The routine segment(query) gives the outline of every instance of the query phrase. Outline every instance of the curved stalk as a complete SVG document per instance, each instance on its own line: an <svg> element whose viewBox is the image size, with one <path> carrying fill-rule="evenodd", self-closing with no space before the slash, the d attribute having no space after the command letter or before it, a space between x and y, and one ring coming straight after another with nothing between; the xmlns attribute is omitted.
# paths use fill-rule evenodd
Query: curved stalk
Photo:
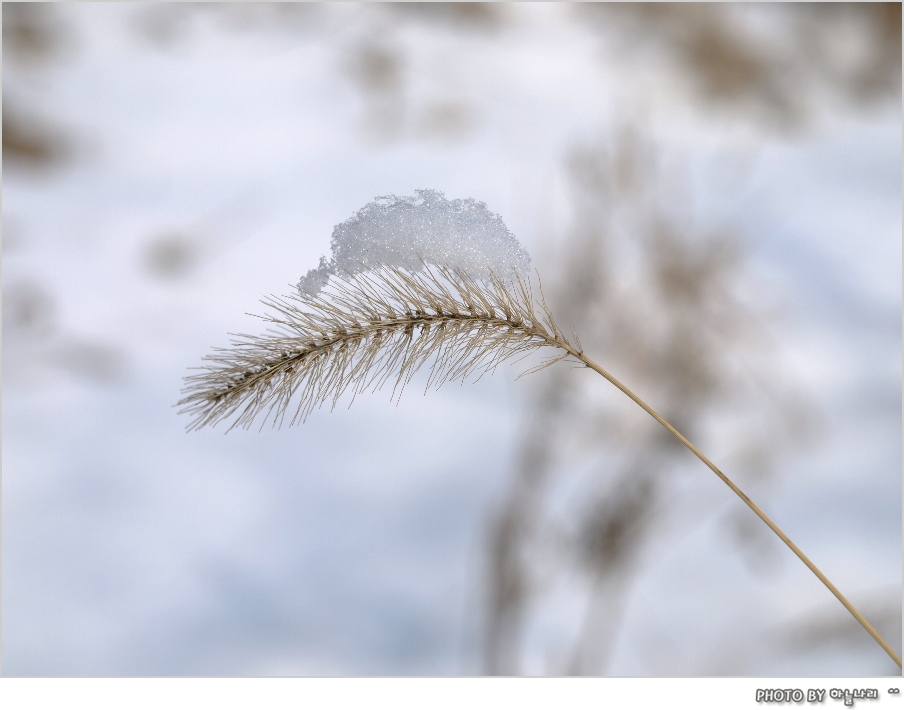
<svg viewBox="0 0 904 710"><path fill-rule="evenodd" d="M275 312L264 319L275 327L263 336L239 336L231 348L216 349L201 372L187 377L181 412L196 416L187 429L198 429L235 416L234 426L248 426L261 412L280 425L293 398L299 402L290 423L301 423L313 409L331 400L334 407L340 396L349 389L353 395L394 380L394 392L398 395L420 366L433 359L428 385L463 379L476 372L490 373L502 362L549 346L564 352L521 374L542 370L570 356L604 377L654 418L714 472L797 555L901 668L901 658L843 595L762 510L688 440L629 389L584 354L576 334L572 343L556 324L540 290L540 302L535 302L528 282L516 275L512 285L496 277L482 283L454 269L425 267L417 274L392 266L340 279L329 291L266 301Z"/></svg>
<svg viewBox="0 0 904 710"><path fill-rule="evenodd" d="M570 355L579 360L587 367L601 375L641 407L674 436L705 464L781 539L833 594L865 629L880 645L899 667L903 667L901 658L853 605L800 549L751 499L688 440L654 410L629 389L601 367L587 357L582 352L559 342L558 346L567 349Z"/></svg>

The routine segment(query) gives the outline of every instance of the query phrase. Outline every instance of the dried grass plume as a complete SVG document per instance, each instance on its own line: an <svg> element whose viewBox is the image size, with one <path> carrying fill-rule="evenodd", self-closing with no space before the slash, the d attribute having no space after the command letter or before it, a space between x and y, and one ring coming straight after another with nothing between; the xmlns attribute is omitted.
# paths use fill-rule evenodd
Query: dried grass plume
<svg viewBox="0 0 904 710"><path fill-rule="evenodd" d="M538 371L568 357L597 372L629 397L699 458L798 556L901 667L901 658L816 566L753 501L687 439L638 396L584 354L576 334L569 340L556 324L541 292L536 302L529 282L515 270L507 280L491 272L479 280L462 270L424 264L416 272L393 265L373 266L355 274L335 275L324 289L263 301L272 311L262 319L271 326L262 336L238 335L230 348L214 349L199 373L187 376L179 411L194 416L187 429L194 430L232 418L231 427L249 427L259 415L278 426L290 415L289 424L301 423L316 408L330 401L333 407L346 391L354 395L393 382L393 395L398 397L420 367L431 363L427 387L490 372L503 362L550 346L559 352L526 372Z"/></svg>
<svg viewBox="0 0 904 710"><path fill-rule="evenodd" d="M193 416L189 431L232 419L231 427L249 428L258 416L278 427L289 417L289 424L301 423L316 408L329 401L333 407L346 391L354 395L391 383L396 399L418 369L430 362L429 387L493 371L501 362L551 346L565 351L527 371L534 372L580 351L557 326L541 294L536 303L529 282L516 273L507 281L494 275L487 281L478 281L458 270L426 265L416 273L394 267L382 267L333 279L324 291L264 300L271 313L261 318L271 326L263 336L237 335L230 348L215 349L199 373L187 376L179 411Z"/></svg>

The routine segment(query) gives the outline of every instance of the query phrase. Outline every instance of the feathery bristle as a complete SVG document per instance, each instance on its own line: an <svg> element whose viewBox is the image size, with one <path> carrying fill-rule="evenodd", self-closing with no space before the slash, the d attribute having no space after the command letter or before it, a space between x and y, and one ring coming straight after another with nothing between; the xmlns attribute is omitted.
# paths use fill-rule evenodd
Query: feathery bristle
<svg viewBox="0 0 904 710"><path fill-rule="evenodd" d="M248 428L259 415L277 427L282 424L295 400L289 424L302 423L313 410L330 400L334 407L342 394L377 390L391 380L396 399L417 370L431 361L427 388L493 370L502 362L547 346L570 349L570 344L556 325L545 303L535 304L529 283L516 274L508 283L494 275L487 281L478 281L457 270L426 266L415 274L395 267L382 267L332 280L328 288L319 293L264 300L272 312L261 318L272 325L263 336L238 335L231 347L214 349L201 373L187 376L180 411L194 416L188 430L199 429L236 416L230 427ZM534 372L562 358L557 357L529 370Z"/></svg>

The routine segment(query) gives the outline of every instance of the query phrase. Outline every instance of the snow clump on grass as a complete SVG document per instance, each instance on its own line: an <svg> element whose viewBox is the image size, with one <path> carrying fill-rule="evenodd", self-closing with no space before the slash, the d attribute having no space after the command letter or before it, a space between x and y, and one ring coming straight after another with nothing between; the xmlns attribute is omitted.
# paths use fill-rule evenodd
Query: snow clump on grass
<svg viewBox="0 0 904 710"><path fill-rule="evenodd" d="M321 257L318 267L309 271L297 284L302 297L316 296L333 275L351 275L381 267L389 267L417 272L430 264L458 271L473 279L488 280L494 275L507 282L516 276L527 277L531 258L499 216L489 211L485 204L472 198L449 200L440 191L416 190L414 196L400 197L393 195L378 198L362 208L352 217L334 228L331 241L332 258Z"/></svg>

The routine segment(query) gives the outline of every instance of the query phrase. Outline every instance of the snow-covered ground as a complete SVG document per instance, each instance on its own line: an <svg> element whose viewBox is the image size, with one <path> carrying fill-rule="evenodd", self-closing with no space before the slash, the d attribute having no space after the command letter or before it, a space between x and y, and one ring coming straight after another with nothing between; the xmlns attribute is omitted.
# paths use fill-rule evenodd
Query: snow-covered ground
<svg viewBox="0 0 904 710"><path fill-rule="evenodd" d="M174 406L187 371L231 332L257 332L261 297L288 292L330 249L331 230L376 197L428 188L484 202L525 245L541 275L550 268L571 216L562 196L566 155L575 143L635 122L665 154L688 165L697 219L739 229L749 254L748 268L782 358L819 417L811 443L784 458L764 508L865 614L891 615L889 643L901 650L901 97L860 105L815 88L805 121L789 128L705 103L655 50L635 55L620 47L618 26L601 27L568 5L523 4L457 17L343 4L299 6L290 14L235 5L203 10L175 5L83 3L53 5L60 50L39 61L4 57L4 111L39 117L66 145L56 166L14 165L4 141L3 268L3 670L6 675L480 674L487 522L506 493L530 385L510 371L420 396L417 379L395 407L386 391L317 413L294 429L186 432ZM713 519L676 538L665 559L648 561L629 597L608 672L620 675L745 674L884 674L897 669L863 631L794 651L794 641L836 614L832 595L790 554L771 575L752 575ZM700 512L739 505L716 481ZM525 672L550 673L541 639ZM776 21L767 12L747 18L751 27ZM739 627L756 630L736 648Z"/></svg>

